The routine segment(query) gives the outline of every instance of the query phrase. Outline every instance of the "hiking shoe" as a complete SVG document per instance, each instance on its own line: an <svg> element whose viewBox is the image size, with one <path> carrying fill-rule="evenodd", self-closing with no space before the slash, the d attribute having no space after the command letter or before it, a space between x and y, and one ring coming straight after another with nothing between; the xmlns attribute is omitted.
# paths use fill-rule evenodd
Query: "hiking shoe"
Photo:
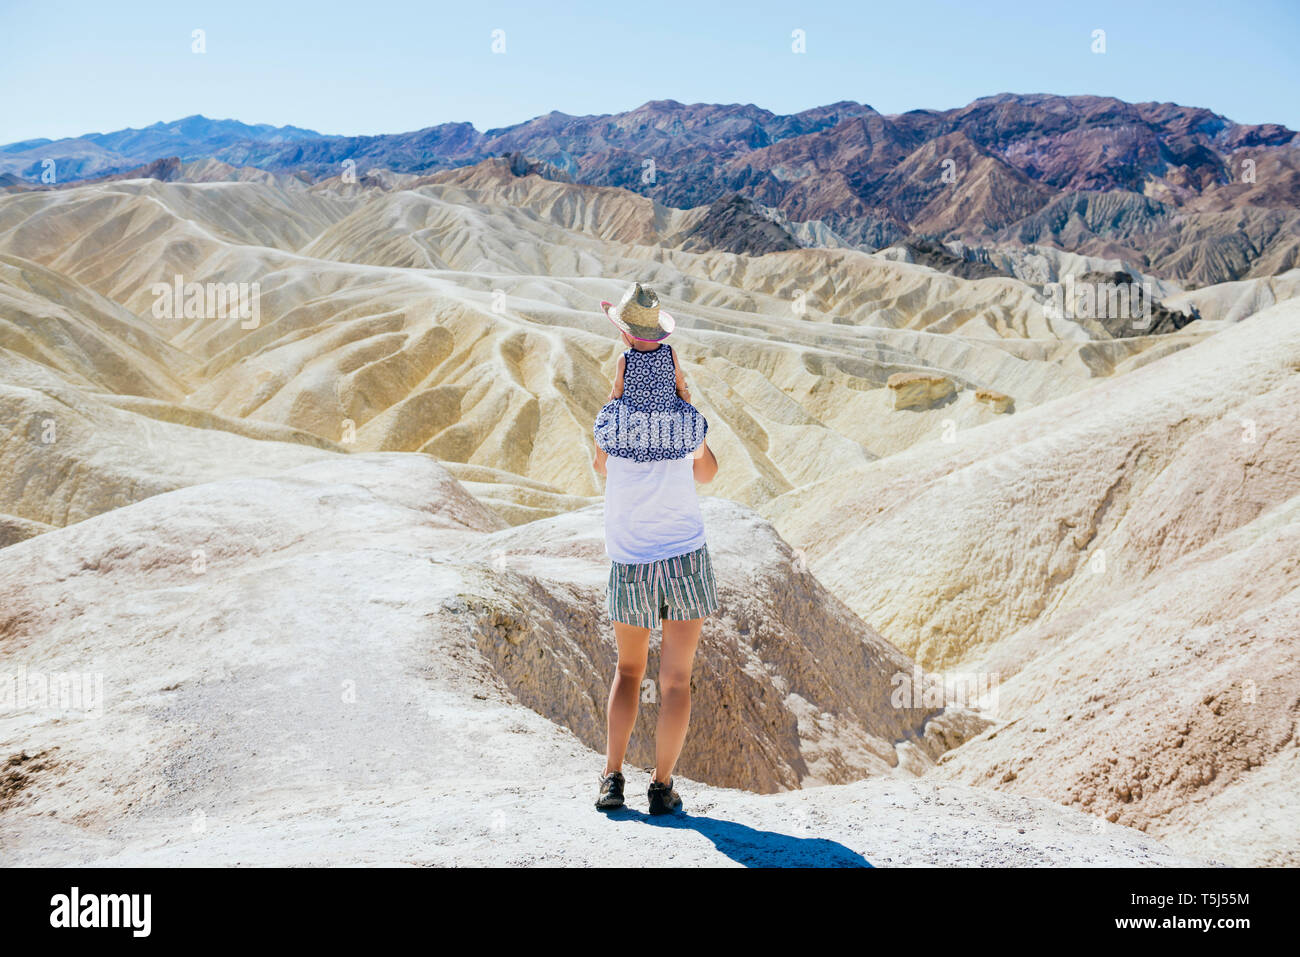
<svg viewBox="0 0 1300 957"><path fill-rule="evenodd" d="M601 810L614 810L624 806L624 790L625 780L621 771L600 776L600 789L598 798L595 806Z"/></svg>
<svg viewBox="0 0 1300 957"><path fill-rule="evenodd" d="M682 800L672 786L673 778L667 784L652 781L648 789L649 811L650 815L659 815L672 813L679 810L682 806Z"/></svg>

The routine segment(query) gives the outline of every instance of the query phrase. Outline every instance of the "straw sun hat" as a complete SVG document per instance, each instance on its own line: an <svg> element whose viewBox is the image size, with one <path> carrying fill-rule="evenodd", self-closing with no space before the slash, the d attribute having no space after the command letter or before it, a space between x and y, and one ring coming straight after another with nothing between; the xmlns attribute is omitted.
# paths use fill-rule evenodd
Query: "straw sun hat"
<svg viewBox="0 0 1300 957"><path fill-rule="evenodd" d="M671 315L660 309L658 296L653 290L635 282L625 293L617 306L602 300L601 306L607 316L616 327L634 338L644 341L660 341L675 330L675 321Z"/></svg>

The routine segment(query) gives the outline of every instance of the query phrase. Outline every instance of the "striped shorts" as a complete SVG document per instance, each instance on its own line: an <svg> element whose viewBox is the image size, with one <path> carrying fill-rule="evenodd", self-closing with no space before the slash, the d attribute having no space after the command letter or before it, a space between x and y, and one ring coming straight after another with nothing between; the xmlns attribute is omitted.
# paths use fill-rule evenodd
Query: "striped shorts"
<svg viewBox="0 0 1300 957"><path fill-rule="evenodd" d="M715 578L708 549L706 545L694 551L675 557L643 564L628 564L612 562L609 576L607 597L610 620L640 627L653 628L662 620L682 621L705 617L718 609Z"/></svg>

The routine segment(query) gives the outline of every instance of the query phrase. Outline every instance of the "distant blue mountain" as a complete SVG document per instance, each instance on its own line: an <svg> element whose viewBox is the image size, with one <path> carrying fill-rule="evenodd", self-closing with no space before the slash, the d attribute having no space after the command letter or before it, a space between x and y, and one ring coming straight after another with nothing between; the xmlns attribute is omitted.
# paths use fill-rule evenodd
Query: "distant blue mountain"
<svg viewBox="0 0 1300 957"><path fill-rule="evenodd" d="M233 144L258 144L272 148L299 141L317 141L323 137L319 132L291 126L277 127L265 124L248 124L233 120L217 120L196 115L169 122L159 122L141 129L129 129L56 140L40 138L0 146L0 173L9 173L31 181L39 181L47 160L53 160L57 182L67 182L121 172L163 157L175 156L184 161L215 155Z"/></svg>

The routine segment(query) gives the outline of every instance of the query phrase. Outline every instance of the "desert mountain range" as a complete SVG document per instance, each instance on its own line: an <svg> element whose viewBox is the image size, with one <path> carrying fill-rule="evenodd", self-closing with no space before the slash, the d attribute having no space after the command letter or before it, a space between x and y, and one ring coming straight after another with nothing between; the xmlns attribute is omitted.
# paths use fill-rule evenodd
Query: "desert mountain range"
<svg viewBox="0 0 1300 957"><path fill-rule="evenodd" d="M267 127L197 116L144 128L56 141L31 140L0 147L0 173L15 183L37 182L50 161L60 182L118 174L170 156L182 162L211 158L236 166L330 178L350 164L360 176L372 170L424 175L506 154L528 155L545 175L586 184L621 187L672 208L689 209L738 196L769 209L771 218L795 224L785 242L796 242L799 231L819 234L815 245L843 245L874 251L911 240L964 244L970 257L986 262L1008 247L1041 244L1123 262L1143 273L1200 285L1278 274L1296 266L1300 232L1300 138L1279 124L1242 125L1204 109L1165 103L1132 104L1108 97L999 94L951 110L882 115L864 103L842 102L782 116L752 105L719 105L653 101L625 113L591 116L550 113L510 127L480 132L468 123L447 123L408 133L361 137L325 136L295 127ZM769 252L771 238L742 251Z"/></svg>
<svg viewBox="0 0 1300 957"><path fill-rule="evenodd" d="M1300 678L1300 273L1287 256L1296 210L1266 205L1293 187L1294 135L1278 127L1238 127L1203 111L1087 98L993 98L959 111L886 117L852 103L782 118L751 109L652 104L616 118L545 117L505 132L443 129L359 144L297 131L151 131L98 144L144 170L87 165L88 183L11 187L0 198L0 670L101 676L103 714L0 708L0 851L10 863L600 863L602 846L635 848L650 863L998 864L1300 862L1295 785ZM635 279L652 285L679 321L674 340L722 468L703 501L723 607L703 633L692 733L679 768L699 817L679 833L604 826L590 809L613 646L602 602L601 481L591 467L591 428L621 347L597 307ZM1157 318L1147 327L1052 312L1050 282L1146 281ZM164 308L176 282L254 288L254 311ZM648 129L662 151L660 194L614 177ZM905 175L951 155L976 172L945 201ZM1246 156L1258 157L1255 190L1218 176ZM967 675L996 676L996 694L958 694ZM1270 229L1229 257L1223 244L1267 221ZM920 697L897 702L898 676L920 675ZM209 137L194 158L158 143ZM541 826L537 780L561 819ZM1018 218L968 235L995 207ZM683 171L716 186L672 194ZM1112 169L1107 142L1142 160ZM359 159L356 182L338 171L343 154ZM652 758L642 730L629 760Z"/></svg>

